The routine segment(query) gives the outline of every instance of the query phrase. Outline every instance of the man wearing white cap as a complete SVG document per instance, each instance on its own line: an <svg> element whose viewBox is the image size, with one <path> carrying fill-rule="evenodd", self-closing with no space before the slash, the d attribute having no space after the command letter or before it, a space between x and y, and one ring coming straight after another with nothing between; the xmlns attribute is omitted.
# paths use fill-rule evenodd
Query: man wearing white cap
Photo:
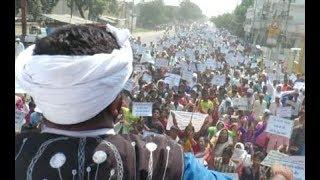
<svg viewBox="0 0 320 180"><path fill-rule="evenodd" d="M280 100L281 98L281 96L277 96L276 95L275 100L274 102L271 102L269 109L272 114L272 115L276 116L277 115L279 111L282 106L282 104Z"/></svg>
<svg viewBox="0 0 320 180"><path fill-rule="evenodd" d="M133 179L178 179L194 177L200 171L202 176L211 179L232 179L219 173L210 171L199 165L194 157L183 153L182 147L175 142L164 136L150 136L144 139L137 135L115 135L113 127L122 105L121 92L132 71L132 50L128 39L130 35L128 30L120 30L111 26L85 25L70 25L61 28L29 47L18 56L17 65L18 78L25 91L32 96L37 107L41 109L44 117L42 126L41 134L25 133L16 136L15 167L15 179L76 179L80 180L87 179Z"/></svg>

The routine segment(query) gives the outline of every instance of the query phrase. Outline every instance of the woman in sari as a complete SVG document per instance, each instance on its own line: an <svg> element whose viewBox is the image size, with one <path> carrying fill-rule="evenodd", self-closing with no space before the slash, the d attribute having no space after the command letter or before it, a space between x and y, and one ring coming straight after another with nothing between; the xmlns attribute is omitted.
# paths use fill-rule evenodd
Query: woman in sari
<svg viewBox="0 0 320 180"><path fill-rule="evenodd" d="M239 141L244 143L248 142L252 142L254 135L254 123L251 118L251 120L246 116L244 116L240 121L238 130L239 134Z"/></svg>

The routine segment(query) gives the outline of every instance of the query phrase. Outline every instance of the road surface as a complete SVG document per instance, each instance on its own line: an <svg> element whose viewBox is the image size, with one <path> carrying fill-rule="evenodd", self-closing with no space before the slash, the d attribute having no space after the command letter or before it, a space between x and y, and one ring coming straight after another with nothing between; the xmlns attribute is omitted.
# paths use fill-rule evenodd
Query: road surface
<svg viewBox="0 0 320 180"><path fill-rule="evenodd" d="M142 43L144 43L148 44L152 41L156 41L157 39L161 39L159 38L163 35L164 31L151 31L149 32L141 32L133 33L133 36L136 37L140 36L141 38Z"/></svg>

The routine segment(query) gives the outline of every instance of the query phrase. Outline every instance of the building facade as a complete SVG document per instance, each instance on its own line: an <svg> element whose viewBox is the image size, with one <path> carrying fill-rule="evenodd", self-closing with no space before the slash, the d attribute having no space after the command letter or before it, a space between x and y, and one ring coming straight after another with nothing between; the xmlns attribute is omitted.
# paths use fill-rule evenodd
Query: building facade
<svg viewBox="0 0 320 180"><path fill-rule="evenodd" d="M304 53L302 52L304 48L305 26L305 0L255 0L252 6L247 9L246 18L244 25L245 37L248 42L269 48L269 52L268 57L272 60L278 60L278 57L285 56L286 64L288 64L288 72L298 71L304 74ZM301 51L291 51L291 48L300 48Z"/></svg>

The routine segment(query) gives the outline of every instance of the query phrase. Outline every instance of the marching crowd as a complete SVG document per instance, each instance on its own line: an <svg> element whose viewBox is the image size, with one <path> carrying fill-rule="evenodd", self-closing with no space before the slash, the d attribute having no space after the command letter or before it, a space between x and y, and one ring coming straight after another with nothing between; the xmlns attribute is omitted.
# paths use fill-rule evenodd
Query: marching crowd
<svg viewBox="0 0 320 180"><path fill-rule="evenodd" d="M260 48L251 45L243 42L223 29L217 29L205 24L178 24L172 28L168 28L162 37L155 42L144 44L139 37L130 39L133 52L133 72L121 93L122 99L122 106L115 125L116 134L135 134L143 136L157 135L161 134L170 138L181 145L185 153L192 153L205 166L209 169L224 173L237 173L240 180L261 179L268 179L272 177L279 176L287 180L296 179L294 170L280 163L270 166L262 163L270 152L290 156L305 156L304 74L288 73L285 66L285 60L273 59L267 59ZM16 93L16 125L17 123L17 112L24 116L21 132L29 131L40 132L42 118L43 118L41 110L37 108L32 98L23 93ZM135 114L134 109L137 102L152 102L152 113L148 116L140 116ZM281 128L288 129L289 135L270 131L271 123L277 120L285 122L290 125Z"/></svg>

